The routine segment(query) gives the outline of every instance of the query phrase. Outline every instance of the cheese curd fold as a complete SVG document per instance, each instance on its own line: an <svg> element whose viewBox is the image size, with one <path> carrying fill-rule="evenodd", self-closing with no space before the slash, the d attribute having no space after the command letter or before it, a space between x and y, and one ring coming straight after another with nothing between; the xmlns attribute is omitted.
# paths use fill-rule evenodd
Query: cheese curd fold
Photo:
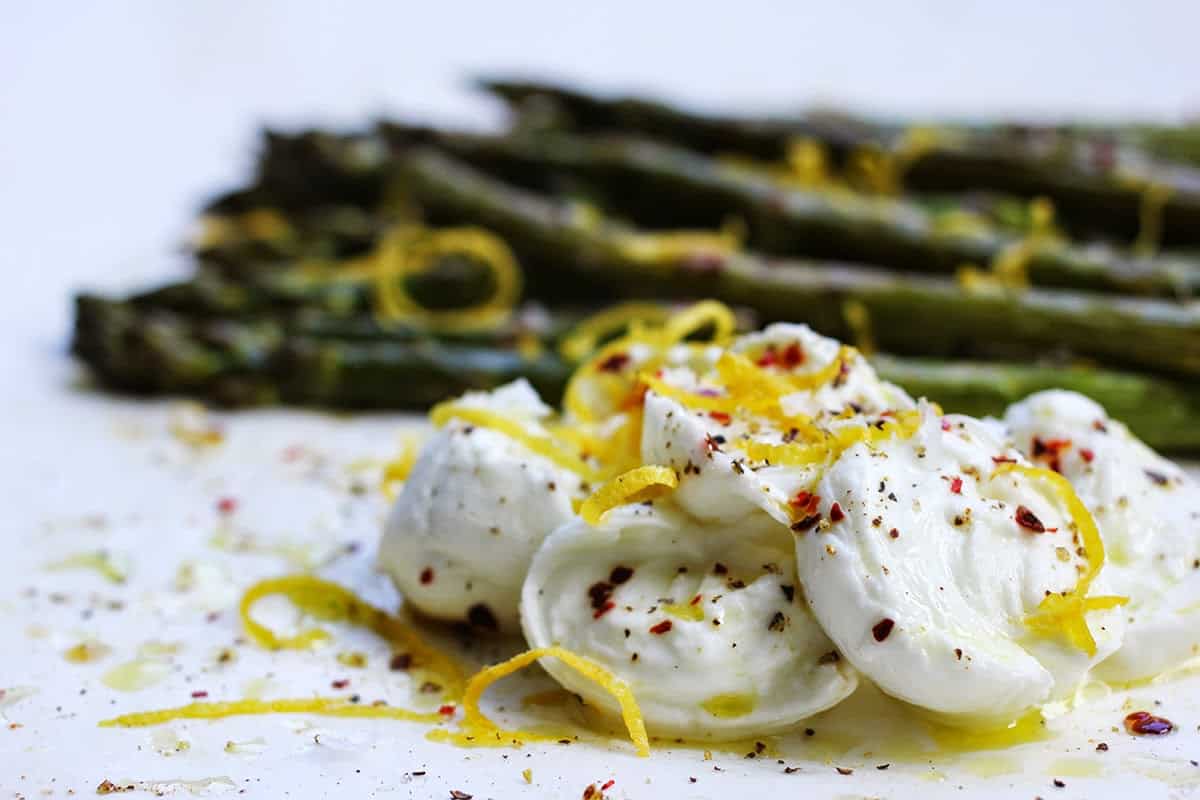
<svg viewBox="0 0 1200 800"><path fill-rule="evenodd" d="M1008 408L1004 420L1015 442L1034 462L1057 471L1069 479L1095 519L1109 555L1105 573L1116 592L1130 599L1121 610L1128 623L1122 648L1096 667L1096 675L1104 680L1127 681L1151 677L1200 655L1200 492L1195 480L1135 438L1123 424L1110 418L1098 404L1078 393L1046 390Z"/></svg>
<svg viewBox="0 0 1200 800"><path fill-rule="evenodd" d="M1092 611L1084 620L1095 642L1095 655L1088 655L1063 635L1036 635L1027 622L1050 594L1071 593L1087 566L1077 522L1052 487L1028 471L1004 468L1028 466L992 427L966 416L940 416L926 404L914 436L852 446L826 471L816 487L816 521L795 535L799 575L813 614L844 656L886 693L944 716L946 722L973 725L1005 724L1027 710L1074 690L1091 666L1112 653L1120 644L1120 611ZM1090 585L1091 595L1104 594L1103 576Z"/></svg>
<svg viewBox="0 0 1200 800"><path fill-rule="evenodd" d="M524 586L521 603L522 626L530 647L561 647L605 665L632 688L651 734L700 740L725 740L782 730L841 701L857 687L856 675L809 615L795 579L794 557L786 531L764 513L753 514L733 524L706 524L662 501L622 506L610 511L596 527L574 520L555 531L538 551ZM542 664L559 683L597 707L617 714L614 701L590 682L551 659Z"/></svg>
<svg viewBox="0 0 1200 800"><path fill-rule="evenodd" d="M572 501L583 497L581 476L503 432L454 417L424 445L394 505L379 549L379 566L391 576L407 602L426 615L449 621L466 621L476 627L516 633L519 629L519 596L528 565L544 538L554 529L574 517ZM521 380L487 393L468 393L456 403L468 413L472 409L498 414L539 438L550 436L540 422L552 413L528 383Z"/></svg>

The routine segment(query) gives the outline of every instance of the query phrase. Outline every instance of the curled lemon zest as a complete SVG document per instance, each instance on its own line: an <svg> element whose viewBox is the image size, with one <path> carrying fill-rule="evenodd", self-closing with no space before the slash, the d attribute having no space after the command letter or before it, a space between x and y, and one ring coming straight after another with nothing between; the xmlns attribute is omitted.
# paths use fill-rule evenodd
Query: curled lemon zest
<svg viewBox="0 0 1200 800"><path fill-rule="evenodd" d="M521 271L511 250L502 239L481 228L457 228L430 230L406 224L388 233L368 259L374 271L377 315L384 323L399 321L443 332L460 332L492 327L509 318L520 296L523 281ZM495 288L491 296L477 305L467 308L434 310L423 307L408 293L404 278L429 270L439 259L452 254L467 254L489 268L493 276Z"/></svg>
<svg viewBox="0 0 1200 800"><path fill-rule="evenodd" d="M1086 567L1071 591L1046 596L1035 611L1025 617L1026 626L1041 635L1050 636L1064 634L1071 644L1091 656L1097 653L1095 640L1087 624L1085 615L1087 611L1109 609L1128 603L1128 597L1114 596L1086 597L1090 586L1103 567L1105 560L1104 544L1093 517L1064 476L1051 470L1018 464L1001 464L993 473L993 477L1014 472L1048 485L1055 497L1065 505L1083 544Z"/></svg>
<svg viewBox="0 0 1200 800"><path fill-rule="evenodd" d="M665 307L654 303L638 302L629 302L612 306L586 318L576 325L562 340L559 345L559 352L565 358L574 362L581 361L596 350L602 339L623 329L635 322L646 324L660 324L666 320L671 312Z"/></svg>
<svg viewBox="0 0 1200 800"><path fill-rule="evenodd" d="M490 410L461 404L454 401L450 401L435 406L430 413L430 420L436 426L442 426L451 419L459 419L464 422L496 431L516 441L531 451L576 474L585 480L597 480L600 474L585 462L579 455L566 449L561 442L550 436L531 431L519 421Z"/></svg>
<svg viewBox="0 0 1200 800"><path fill-rule="evenodd" d="M832 180L827 149L821 142L811 137L797 137L787 143L785 159L789 171L787 176L794 185L806 188L818 188L830 186Z"/></svg>
<svg viewBox="0 0 1200 800"><path fill-rule="evenodd" d="M1157 253L1161 242L1164 208L1174 191L1173 186L1151 181L1142 188L1139 206L1139 230L1132 247L1133 252L1139 256L1150 257Z"/></svg>
<svg viewBox="0 0 1200 800"><path fill-rule="evenodd" d="M645 465L623 473L600 487L584 502L580 509L580 517L590 525L597 525L605 513L618 506L642 501L662 495L678 486L678 477L673 469L657 465Z"/></svg>
<svg viewBox="0 0 1200 800"><path fill-rule="evenodd" d="M418 455L418 447L416 441L411 439L403 442L400 454L395 458L385 463L383 469L380 480L380 489L389 502L393 502L398 494L398 486L407 480Z"/></svg>
<svg viewBox="0 0 1200 800"><path fill-rule="evenodd" d="M281 636L254 619L251 612L257 602L268 596L283 596L303 612L321 621L344 621L369 629L398 649L402 649L410 655L415 666L438 676L446 696L452 698L460 697L463 685L463 676L459 667L451 658L432 647L398 618L365 602L338 584L309 575L291 575L263 580L250 587L243 595L239 608L240 617L248 634L257 644L268 649L305 649L330 638L329 632L321 628L313 628L291 636Z"/></svg>
<svg viewBox="0 0 1200 800"><path fill-rule="evenodd" d="M1002 286L1020 288L1029 286L1028 268L1041 246L1054 237L1054 206L1048 198L1036 197L1029 203L1030 230L1026 236L1002 249L992 261L990 267L992 275Z"/></svg>
<svg viewBox="0 0 1200 800"><path fill-rule="evenodd" d="M466 746L519 746L527 742L542 742L557 741L565 737L519 730L504 730L482 712L478 704L485 691L494 683L543 658L556 658L583 676L599 685L617 700L623 721L638 755L644 757L649 755L649 742L642 714L630 687L603 665L565 649L556 646L529 650L503 662L486 668L475 674L468 683L462 701L464 716L461 723L462 730L456 733L442 730L429 732L428 737L436 741L447 741Z"/></svg>
<svg viewBox="0 0 1200 800"><path fill-rule="evenodd" d="M316 697L272 700L248 699L226 702L198 702L178 707L125 714L101 721L99 727L147 727L185 719L216 719L242 715L306 713L324 716L391 719L430 723L437 723L442 718L436 713L426 713L385 705L367 705L350 702L346 699Z"/></svg>

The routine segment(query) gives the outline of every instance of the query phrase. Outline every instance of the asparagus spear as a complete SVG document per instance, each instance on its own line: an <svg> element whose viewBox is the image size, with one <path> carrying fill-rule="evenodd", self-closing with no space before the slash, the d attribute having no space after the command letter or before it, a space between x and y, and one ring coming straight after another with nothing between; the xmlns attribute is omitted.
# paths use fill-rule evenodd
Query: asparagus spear
<svg viewBox="0 0 1200 800"><path fill-rule="evenodd" d="M488 389L523 376L548 397L559 397L570 368L549 350L534 356L494 343L485 346L448 343L422 336L399 341L380 335L352 340L292 333L274 321L253 322L185 317L176 313L85 295L77 298L72 350L109 387L140 394L187 394L221 405L240 406L285 403L342 408L420 409L469 389Z"/></svg>
<svg viewBox="0 0 1200 800"><path fill-rule="evenodd" d="M785 187L769 176L732 168L704 156L648 141L617 137L594 139L564 135L497 137L446 134L438 140L438 146L488 170L536 186L528 176L557 171L577 175L609 190L614 205L639 222L656 227L719 226L723 219L735 214L748 225L751 245L772 253L848 260L914 271L953 273L966 262L984 266L1020 244L1020 236L981 221L959 231L945 225L945 217L908 200ZM1034 285L1169 296L1191 296L1200 290L1200 262L1180 256L1156 259L1124 255L1108 245L1076 246L1053 239L1031 245L1026 267ZM392 127L389 135L403 142L403 133Z"/></svg>
<svg viewBox="0 0 1200 800"><path fill-rule="evenodd" d="M1200 306L1048 290L1022 291L968 290L949 280L899 275L840 264L771 260L749 254L719 251L710 244L664 248L658 240L558 201L508 186L435 150L415 148L401 163L400 178L433 218L486 226L510 242L528 271L537 271L544 284L569 285L579 294L592 285L620 291L625 296L714 297L755 310L765 320L803 320L825 334L844 339L854 336L843 313L848 301L865 309L873 323L875 338L883 349L894 353L943 356L984 355L1038 356L1060 348L1105 362L1190 376L1200 375Z"/></svg>
<svg viewBox="0 0 1200 800"><path fill-rule="evenodd" d="M393 341L382 330L355 340L328 338L319 340L272 323L188 319L175 313L85 296L77 299L75 350L104 383L118 389L139 393L185 393L222 405L246 406L280 402L343 408L418 409L465 390L489 388L522 376L531 379L548 402L557 402L571 366L549 350L536 357L523 357L509 349L440 343L430 340ZM936 398L947 410L978 415L1001 414L1006 406L1032 392L1051 387L1074 389L1093 397L1153 447L1179 452L1200 450L1200 426L1192 424L1200 410L1200 391L1191 385L1153 377L1081 367L1038 366L1025 364L952 362L878 355L871 360L883 378L896 382L915 395Z"/></svg>
<svg viewBox="0 0 1200 800"><path fill-rule="evenodd" d="M938 137L930 146L915 153L904 174L905 185L914 190L939 192L983 189L1033 197L1041 194L1052 199L1061 216L1080 228L1131 238L1138 232L1144 189L1151 183L1172 189L1163 209L1162 239L1168 244L1192 244L1200 240L1200 172L1181 165L1159 162L1129 146L1115 153L1111 145L1060 137L1050 140L1017 136L1007 131L960 130ZM638 98L609 99L547 84L491 80L480 85L516 106L558 107L558 118L583 131L630 131L667 139L707 152L742 152L761 158L782 158L795 137L812 137L824 143L841 160L856 149L873 147L896 153L904 150L903 133L891 133L888 128L834 115L816 114L798 118L754 120L705 115Z"/></svg>
<svg viewBox="0 0 1200 800"><path fill-rule="evenodd" d="M939 402L945 410L975 416L1000 415L1007 406L1037 391L1058 388L1080 392L1099 402L1111 416L1128 424L1135 434L1157 449L1175 451L1195 451L1200 449L1200 392L1192 383L1174 381L1152 376L1078 366L1045 365L996 362L950 362L931 359L903 359L885 355L874 355L871 360L881 378L899 385L915 396L926 396Z"/></svg>

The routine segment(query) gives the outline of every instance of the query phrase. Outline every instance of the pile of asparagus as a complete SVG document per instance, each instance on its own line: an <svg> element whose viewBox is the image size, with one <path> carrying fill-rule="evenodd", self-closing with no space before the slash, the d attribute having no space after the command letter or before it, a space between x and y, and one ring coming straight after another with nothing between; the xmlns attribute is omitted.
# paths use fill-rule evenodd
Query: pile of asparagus
<svg viewBox="0 0 1200 800"><path fill-rule="evenodd" d="M1200 303L1200 257L1186 249L1200 243L1200 170L1188 164L1200 134L1185 128L1025 129L973 126L903 127L823 112L792 119L749 119L703 115L636 98L608 99L548 85L491 81L482 85L511 106L513 124L501 134L470 134L388 122L354 134L266 134L253 183L216 199L206 209L191 279L121 299L78 295L72 348L103 384L126 392L183 394L230 406L287 403L343 408L423 408L450 395L527 376L548 399L557 399L580 354L563 355L558 346L574 325L601 306L632 297L672 302L713 296L745 311L755 324L794 320L867 349L881 375L954 411L988 415L1031 392L1056 386L1086 392L1156 448L1200 451ZM443 328L378 313L379 280L401 281L406 295L433 312L474 306L496 292L497 275L475 252L438 253L423 271L382 278L368 266L397 228L431 230L471 226L498 236L513 251L524 279L523 305L487 327Z"/></svg>

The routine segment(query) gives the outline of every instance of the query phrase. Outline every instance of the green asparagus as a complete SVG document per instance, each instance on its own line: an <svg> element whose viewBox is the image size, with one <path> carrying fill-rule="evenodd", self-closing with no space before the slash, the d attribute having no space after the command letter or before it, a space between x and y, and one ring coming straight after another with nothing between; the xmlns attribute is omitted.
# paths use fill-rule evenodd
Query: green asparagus
<svg viewBox="0 0 1200 800"><path fill-rule="evenodd" d="M545 285L568 285L578 294L593 286L629 296L712 297L751 308L765 320L800 320L829 335L845 339L855 336L845 317L848 304L865 310L881 348L900 354L948 356L1038 356L1060 349L1113 364L1191 376L1200 375L1200 306L1049 290L1008 291L988 288L969 290L950 280L899 275L837 264L773 260L737 252L724 252L708 243L662 250L661 240L579 210L570 203L546 198L502 183L433 149L413 149L400 163L400 178L435 221L479 224L508 240L529 272Z"/></svg>
<svg viewBox="0 0 1200 800"><path fill-rule="evenodd" d="M851 153L872 147L905 159L904 185L915 191L943 192L982 189L1029 196L1045 195L1053 201L1061 216L1080 228L1132 239L1138 232L1146 186L1165 186L1171 190L1162 210L1162 239L1167 244L1194 244L1200 241L1200 173L1185 166L1157 161L1129 146L1115 150L1107 143L1063 137L1028 137L1004 130L945 130L919 148L911 147L904 132L838 115L814 114L797 118L754 120L705 115L638 98L609 99L547 84L492 80L480 85L518 107L542 109L538 114L583 131L636 132L673 141L707 153L739 152L760 158L782 158L796 138L809 137L824 143L838 160L845 161Z"/></svg>
<svg viewBox="0 0 1200 800"><path fill-rule="evenodd" d="M716 227L733 215L747 225L751 246L771 253L862 262L911 271L953 273L966 263L985 267L1022 247L1020 237L977 218L969 227L954 227L951 218L909 201L840 191L789 188L768 176L729 166L686 150L622 137L588 138L554 134L513 137L446 135L437 140L437 146L489 171L536 186L531 176L555 171L571 173L608 190L612 205L642 224L658 227ZM1200 291L1200 261L1184 256L1150 258L1127 255L1108 245L1077 246L1048 236L1028 243L1022 266L1034 285L1168 296L1191 296ZM403 133L391 128L393 138L403 141Z"/></svg>

